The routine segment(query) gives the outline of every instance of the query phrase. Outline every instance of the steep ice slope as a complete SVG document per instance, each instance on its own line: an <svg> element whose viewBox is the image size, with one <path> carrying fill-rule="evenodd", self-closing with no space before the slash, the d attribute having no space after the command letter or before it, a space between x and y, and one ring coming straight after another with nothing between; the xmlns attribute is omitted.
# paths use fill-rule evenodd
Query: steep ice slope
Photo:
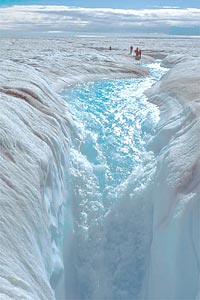
<svg viewBox="0 0 200 300"><path fill-rule="evenodd" d="M169 57L163 63L169 65L168 61L174 61L175 66L163 77L161 81L154 85L148 93L150 101L157 104L160 109L160 120L155 138L149 147L154 150L157 156L157 169L152 197L153 201L153 230L150 263L147 279L146 288L146 299L199 299L200 295L200 178L200 140L199 136L200 128L200 84L199 60L189 60L178 63L181 57Z"/></svg>
<svg viewBox="0 0 200 300"><path fill-rule="evenodd" d="M57 96L49 88L45 80L36 72L32 68L7 61L1 61L0 84L0 202L0 299L42 299L46 300L54 299L54 294L49 282L54 283L59 272L62 268L62 263L60 250L61 246L64 202L66 197L66 172L67 158L66 154L70 138L69 134L70 124L70 119L67 115L67 109Z"/></svg>

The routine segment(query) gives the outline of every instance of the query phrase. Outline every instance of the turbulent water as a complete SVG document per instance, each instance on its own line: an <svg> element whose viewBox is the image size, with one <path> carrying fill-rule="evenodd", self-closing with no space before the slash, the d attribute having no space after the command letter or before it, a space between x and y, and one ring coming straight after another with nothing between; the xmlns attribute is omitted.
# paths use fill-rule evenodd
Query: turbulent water
<svg viewBox="0 0 200 300"><path fill-rule="evenodd" d="M151 238L151 200L145 195L149 192L148 187L155 171L154 156L152 152L148 151L147 146L153 135L155 126L159 119L159 112L157 107L147 101L144 91L148 88L165 73L166 69L160 67L159 62L149 65L151 75L145 78L108 81L100 81L84 84L65 91L64 96L75 120L77 135L71 151L71 163L69 185L71 201L71 210L66 217L67 221L66 228L73 227L73 237L66 233L65 246L65 282L66 292L65 297L69 298L90 299L127 299L139 297L145 273L145 267L148 261L149 245Z"/></svg>

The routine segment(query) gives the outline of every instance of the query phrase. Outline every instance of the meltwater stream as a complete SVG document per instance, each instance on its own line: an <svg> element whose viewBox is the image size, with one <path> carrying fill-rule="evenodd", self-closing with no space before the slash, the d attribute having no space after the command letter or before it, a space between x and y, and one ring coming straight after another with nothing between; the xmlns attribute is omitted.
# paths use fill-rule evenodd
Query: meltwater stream
<svg viewBox="0 0 200 300"><path fill-rule="evenodd" d="M154 133L155 126L159 119L159 112L156 106L147 101L144 91L160 78L167 70L160 67L159 63L148 65L151 71L151 76L144 78L93 82L76 86L75 88L66 90L64 95L76 123L76 133L70 159L71 163L69 184L70 194L70 204L67 210L66 223L66 228L72 228L66 231L64 260L65 264L65 293L61 296L67 299L137 299L141 297L142 287L148 263L149 248L151 237L151 227L152 217L150 193L155 169L155 161L153 153L147 150L147 146Z"/></svg>

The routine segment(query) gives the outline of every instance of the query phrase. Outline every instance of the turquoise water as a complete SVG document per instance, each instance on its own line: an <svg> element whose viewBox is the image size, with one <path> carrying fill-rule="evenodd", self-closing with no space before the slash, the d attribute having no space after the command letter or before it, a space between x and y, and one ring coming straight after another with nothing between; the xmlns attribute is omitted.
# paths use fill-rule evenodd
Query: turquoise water
<svg viewBox="0 0 200 300"><path fill-rule="evenodd" d="M165 73L165 69L160 68L159 64L151 64L152 76L148 78L130 79L125 79L109 81L98 81L80 85L66 91L64 96L73 114L78 120L78 126L85 136L80 147L81 152L92 164L102 190L108 189L108 187L115 187L125 180L132 173L133 169L142 164L145 159L146 151L145 147L151 138L153 134L155 126L159 119L159 112L156 106L148 102L144 94L144 90L148 88Z"/></svg>
<svg viewBox="0 0 200 300"><path fill-rule="evenodd" d="M73 117L75 124L73 140L70 155L69 184L68 182L69 195L66 219L66 228L72 228L71 234L66 234L65 241L65 273L66 299L124 299L139 299L142 287L148 257L151 238L152 212L150 191L156 166L154 154L146 149L154 134L156 125L159 119L159 111L157 107L147 101L144 91L152 86L166 71L157 62L148 66L151 72L151 76L143 78L131 79L121 79L109 81L101 81L86 83L67 90L63 94Z"/></svg>

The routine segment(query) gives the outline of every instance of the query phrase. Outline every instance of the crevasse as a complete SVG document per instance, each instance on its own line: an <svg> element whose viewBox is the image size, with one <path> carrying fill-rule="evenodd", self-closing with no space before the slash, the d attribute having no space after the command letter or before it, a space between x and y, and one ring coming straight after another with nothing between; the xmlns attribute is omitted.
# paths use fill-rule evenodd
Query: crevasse
<svg viewBox="0 0 200 300"><path fill-rule="evenodd" d="M76 119L75 125L80 137L73 141L70 156L71 166L69 170L71 191L72 218L74 227L73 240L67 233L66 246L67 260L65 257L66 295L58 294L57 298L77 299L124 299L139 298L148 258L152 217L151 208L152 204L147 191L150 190L155 170L155 159L152 152L146 150L146 146L152 138L155 125L159 117L156 106L148 103L144 91L154 83L166 70L160 67L159 63L148 65L151 73L150 77L126 80L102 81L81 85L63 93L71 112ZM67 256L71 250L71 257Z"/></svg>
<svg viewBox="0 0 200 300"><path fill-rule="evenodd" d="M80 138L74 130L75 123L65 104L50 87L50 83L42 71L11 61L1 61L0 80L1 105L0 132L0 170L0 238L1 242L0 269L0 294L2 299L55 299L54 289L63 266L61 250L62 246L64 219L64 202L70 198L70 188L66 165L70 168L69 153L72 138L79 142ZM133 233L130 229L139 224L144 228L150 228L145 233L144 239L151 237L146 265L146 276L140 288L142 298L153 299L200 299L199 264L200 243L199 230L200 226L199 181L199 81L198 58L181 62L180 58L170 56L164 63L168 66L173 66L170 72L166 75L147 93L149 100L160 107L160 120L156 128L155 137L148 146L150 151L154 151L156 170L152 179L150 169L144 170L148 176L150 184L143 194L139 189L136 203L130 200L124 190L122 196L128 198L126 210L121 203L112 211L113 217L106 219L108 229L115 228L115 232L106 232L115 254L116 248L113 239L126 241L120 233L121 225L118 221L125 219L128 225L125 232L130 238ZM95 289L85 283L89 292L93 292L97 300L104 291L105 298L118 292L116 288L110 290L110 286L114 287L112 280L112 268L117 268L118 261L112 258L109 250L104 248L106 255L98 257L100 267L108 261L113 261L111 270L103 269L99 278L90 269L91 282L95 282ZM120 295L121 299L127 298L126 291L132 289L135 277L139 275L136 268L128 264L133 248L139 252L141 244L133 243L127 252L122 250L124 265L116 271L116 285L128 286ZM85 276L84 267L80 273L69 279L71 293L76 289L78 298L82 286L76 287L76 276ZM69 229L68 238L73 239L74 220L70 216L70 208L66 204ZM130 282L120 282L121 270L125 275L127 269L132 270ZM84 169L90 170L90 164L74 151L77 162L82 163ZM139 223L135 203L139 204L143 222ZM98 244L104 232L104 225L96 234ZM151 199L151 205L142 206L144 197ZM94 211L99 214L103 207L94 203ZM94 187L92 178L88 178L88 184L92 193ZM70 248L67 258L73 259L73 253ZM107 72L102 67L98 70L102 72L99 76ZM150 221L146 216L147 210L152 217ZM129 181L128 182L129 192L133 189ZM86 247L81 256L88 254ZM82 224L87 220L83 213ZM97 254L102 253L97 244ZM138 225L138 235L142 228ZM100 225L94 222L94 228ZM103 289L99 283L104 283ZM108 75L113 71L109 69ZM141 176L139 182L145 177ZM123 213L129 211L128 215Z"/></svg>

